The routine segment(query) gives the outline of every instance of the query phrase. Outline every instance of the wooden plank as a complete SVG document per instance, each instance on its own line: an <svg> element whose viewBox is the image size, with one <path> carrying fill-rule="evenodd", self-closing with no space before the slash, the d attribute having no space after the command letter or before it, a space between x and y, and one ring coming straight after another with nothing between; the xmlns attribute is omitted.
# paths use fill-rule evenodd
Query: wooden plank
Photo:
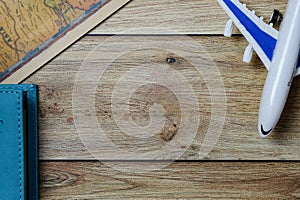
<svg viewBox="0 0 300 200"><path fill-rule="evenodd" d="M218 4L216 0L205 0L201 1L195 0L187 0L183 1L177 0L172 1L166 0L154 0L150 1L146 0L133 0L117 13L92 31L91 34L118 34L132 30L131 33L140 34L172 34L174 31L183 34L222 34L225 25L228 19L228 17ZM288 0L277 0L253 1L241 0L241 2L246 3L250 9L254 9L259 16L263 16L267 23L274 8L284 12ZM151 28L151 33L149 30L145 30L145 28ZM162 28L166 30L158 30ZM239 33L236 30L235 33Z"/></svg>
<svg viewBox="0 0 300 200"><path fill-rule="evenodd" d="M193 141L187 141L185 145L175 145L175 154L188 148L179 159L197 160L211 121L212 111L211 96L207 88L207 83L186 58L159 48L149 49L146 45L167 42L178 41L179 37L175 36L149 36L145 37L135 36L126 36L115 39L104 37L85 37L25 81L25 83L35 83L39 85L39 91L40 101L39 105L40 159L95 159L84 146L76 130L72 107L72 97L75 77L83 61L90 52L100 43L108 40L102 52L98 51L100 68L110 63L109 59L104 57L120 53L122 48L132 46L138 42L146 41L139 51L129 51L115 60L106 72L102 84L98 85L96 96L96 106L98 121L112 141L126 150L132 149L138 152L149 152L160 149L171 141L181 127L180 123L181 115L180 107L174 95L161 87L146 87L135 92L132 101L124 102L132 111L131 116L135 122L141 126L145 126L149 121L149 108L154 102L165 106L167 123L165 128L153 136L154 141L134 140L119 129L112 114L110 96L120 76L130 69L149 63L154 66L163 66L172 68L189 78L199 103L200 111L195 114L200 114L201 121L196 136ZM246 64L241 61L244 48L248 45L242 37L234 37L230 39L222 37L199 37L192 37L193 41L203 48L198 54L203 61L209 59L205 55L209 55L217 67L223 80L227 99L227 111L224 126L215 145L210 153L203 158L208 159L224 159L247 160L257 159L262 160L267 159L299 159L300 126L298 122L300 118L300 100L300 82L298 78L295 79L286 108L274 133L266 139L260 139L257 130L257 118L260 98L266 75L266 71L258 58L254 58L250 64ZM177 59L175 63L168 64L165 59L171 56ZM135 77L152 78L146 71ZM115 154L115 149L107 146L106 152ZM198 50L186 52L187 55L194 55ZM173 51L185 50L184 45ZM190 90L183 88L178 91L182 93ZM169 154L169 159L175 159L178 157ZM97 134L99 130L91 130L91 134ZM215 91L217 95L222 95L222 91ZM104 142L100 145L104 147L108 144ZM190 134L188 127L185 134ZM133 130L132 134L140 133ZM102 155L100 149L97 153ZM203 68L205 74L207 68ZM187 97L191 93L185 93ZM85 105L90 106L89 101Z"/></svg>
<svg viewBox="0 0 300 200"><path fill-rule="evenodd" d="M262 163L232 162L228 163L214 162L202 162L198 163L190 162L184 162L174 163L167 167L158 171L136 174L120 172L113 170L99 162L42 162L40 165L41 170L40 185L40 195L41 199L146 199L173 199L177 198L184 199L213 199L217 198L226 199L296 199L300 198L300 187L299 183L300 175L300 163ZM127 163L128 167L137 163Z"/></svg>

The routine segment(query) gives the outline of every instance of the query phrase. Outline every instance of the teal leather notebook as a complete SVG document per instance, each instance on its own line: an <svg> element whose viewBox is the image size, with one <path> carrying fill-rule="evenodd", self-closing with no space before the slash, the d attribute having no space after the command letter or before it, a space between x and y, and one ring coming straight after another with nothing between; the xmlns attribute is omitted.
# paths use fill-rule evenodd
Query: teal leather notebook
<svg viewBox="0 0 300 200"><path fill-rule="evenodd" d="M0 85L0 161L0 199L15 200L33 200L38 199L38 157L37 106L37 87L34 85Z"/></svg>

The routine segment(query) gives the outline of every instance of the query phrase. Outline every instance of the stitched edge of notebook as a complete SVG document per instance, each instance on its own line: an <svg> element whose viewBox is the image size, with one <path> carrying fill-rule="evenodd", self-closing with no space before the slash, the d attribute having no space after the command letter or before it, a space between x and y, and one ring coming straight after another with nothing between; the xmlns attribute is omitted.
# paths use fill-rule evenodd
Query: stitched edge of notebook
<svg viewBox="0 0 300 200"><path fill-rule="evenodd" d="M22 154L21 141L21 116L20 99L21 99L19 93L16 91L0 91L0 93L12 94L16 94L18 99L17 104L18 104L17 108L18 112L18 138L19 162L19 199L22 200L23 195L22 186L22 173L23 169L22 165L22 161L21 156L22 158L21 152Z"/></svg>
<svg viewBox="0 0 300 200"><path fill-rule="evenodd" d="M22 199L22 172L23 168L22 165L21 152L22 154L21 149L21 113L20 109L21 111L20 104L20 97L18 93L16 93L18 97L18 104L17 102L18 106L18 132L19 148L19 170L20 192L20 200Z"/></svg>

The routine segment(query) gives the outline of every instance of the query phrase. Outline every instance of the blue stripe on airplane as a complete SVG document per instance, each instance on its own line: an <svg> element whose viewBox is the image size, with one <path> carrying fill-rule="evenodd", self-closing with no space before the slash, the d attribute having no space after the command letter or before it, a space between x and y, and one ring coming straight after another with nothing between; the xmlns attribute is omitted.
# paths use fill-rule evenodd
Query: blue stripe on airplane
<svg viewBox="0 0 300 200"><path fill-rule="evenodd" d="M259 28L259 26L257 25L245 14L230 0L223 0L224 2L233 13L238 19L240 22L246 29L256 41L261 48L265 53L269 60L272 61L273 55L274 50L277 42L277 40Z"/></svg>
<svg viewBox="0 0 300 200"><path fill-rule="evenodd" d="M299 68L300 66L300 53L299 51L299 55L297 68Z"/></svg>

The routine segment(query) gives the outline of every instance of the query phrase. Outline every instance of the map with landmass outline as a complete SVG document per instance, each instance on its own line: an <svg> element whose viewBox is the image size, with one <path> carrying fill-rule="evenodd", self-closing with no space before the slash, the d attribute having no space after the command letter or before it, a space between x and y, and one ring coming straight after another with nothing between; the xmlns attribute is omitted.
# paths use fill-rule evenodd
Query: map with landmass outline
<svg viewBox="0 0 300 200"><path fill-rule="evenodd" d="M0 0L0 82L21 68L33 58L41 53L75 27L83 22L95 13L100 11L110 2L115 0Z"/></svg>

